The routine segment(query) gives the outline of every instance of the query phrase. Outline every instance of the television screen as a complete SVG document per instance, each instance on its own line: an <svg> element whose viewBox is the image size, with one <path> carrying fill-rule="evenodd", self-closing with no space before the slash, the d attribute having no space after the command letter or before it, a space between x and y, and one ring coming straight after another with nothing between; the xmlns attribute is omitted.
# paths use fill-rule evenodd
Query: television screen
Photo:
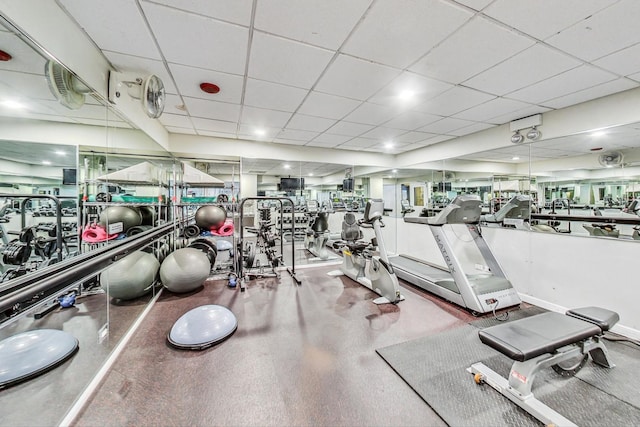
<svg viewBox="0 0 640 427"><path fill-rule="evenodd" d="M349 192L353 192L354 190L354 180L353 178L343 179L342 191Z"/></svg>
<svg viewBox="0 0 640 427"><path fill-rule="evenodd" d="M448 191L452 191L452 183L450 182L444 182L446 183L440 182L437 186L437 191L442 192Z"/></svg>
<svg viewBox="0 0 640 427"><path fill-rule="evenodd" d="M304 178L281 178L279 187L281 191L302 190L304 189Z"/></svg>
<svg viewBox="0 0 640 427"><path fill-rule="evenodd" d="M64 170L63 168L63 177L62 181L63 185L75 185L77 184L77 180L76 169L69 169L65 168Z"/></svg>

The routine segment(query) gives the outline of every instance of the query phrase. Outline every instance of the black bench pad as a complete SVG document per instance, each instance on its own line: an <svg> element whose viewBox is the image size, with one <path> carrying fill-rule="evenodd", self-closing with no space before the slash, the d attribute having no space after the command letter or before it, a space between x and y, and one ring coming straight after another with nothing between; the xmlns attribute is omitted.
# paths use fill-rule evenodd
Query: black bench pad
<svg viewBox="0 0 640 427"><path fill-rule="evenodd" d="M569 316L577 318L595 324L600 327L602 331L607 331L619 321L619 315L615 312L598 307L592 307L587 307L569 310L566 314Z"/></svg>
<svg viewBox="0 0 640 427"><path fill-rule="evenodd" d="M552 353L558 348L581 341L585 339L602 333L601 329L594 324L562 314L553 312L548 312L542 314L503 324L498 325L479 331L480 340L485 344L499 351L514 360L522 362L547 353Z"/></svg>

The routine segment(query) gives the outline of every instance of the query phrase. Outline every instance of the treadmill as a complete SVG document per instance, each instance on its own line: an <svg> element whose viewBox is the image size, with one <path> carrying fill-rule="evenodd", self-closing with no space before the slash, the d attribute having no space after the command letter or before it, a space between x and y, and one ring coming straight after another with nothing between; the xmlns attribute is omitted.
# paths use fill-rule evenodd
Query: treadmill
<svg viewBox="0 0 640 427"><path fill-rule="evenodd" d="M500 224L503 226L512 226L517 229L529 230L528 222L531 214L531 198L527 195L516 195L510 199L508 203L503 206L500 210L493 214L482 215L480 218L481 223Z"/></svg>
<svg viewBox="0 0 640 427"><path fill-rule="evenodd" d="M485 313L521 304L521 300L480 233L478 226L481 215L482 204L479 196L469 195L459 195L451 203L434 217L405 217L403 221L410 223L423 224L429 228L448 268L446 269L431 263L403 254L390 258L391 263L398 277L412 284L477 313ZM446 224L465 224L489 270L478 274L466 274L463 270L460 262L456 256L443 228Z"/></svg>

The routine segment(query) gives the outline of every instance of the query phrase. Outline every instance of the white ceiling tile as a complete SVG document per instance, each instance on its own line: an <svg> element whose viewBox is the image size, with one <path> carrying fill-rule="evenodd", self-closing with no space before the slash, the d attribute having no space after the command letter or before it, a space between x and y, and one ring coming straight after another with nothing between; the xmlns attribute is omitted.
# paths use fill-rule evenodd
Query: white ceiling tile
<svg viewBox="0 0 640 427"><path fill-rule="evenodd" d="M352 122L374 125L379 125L389 120L400 113L397 108L385 107L380 105L368 103L365 102L347 116L346 115L345 120Z"/></svg>
<svg viewBox="0 0 640 427"><path fill-rule="evenodd" d="M239 120L240 110L240 105L211 101L202 99L185 97L184 100L186 106L189 113L192 117L196 117L233 122L237 122Z"/></svg>
<svg viewBox="0 0 640 427"><path fill-rule="evenodd" d="M240 76L197 68L174 64L169 64L169 67L175 79L179 93L184 96L195 98L200 98L220 102L240 103L242 94L243 78ZM208 82L216 84L220 87L220 91L216 94L210 94L205 92L200 89L200 84L204 82Z"/></svg>
<svg viewBox="0 0 640 427"><path fill-rule="evenodd" d="M184 128L167 126L166 129L169 133L178 134L184 134L197 135L197 132L192 128Z"/></svg>
<svg viewBox="0 0 640 427"><path fill-rule="evenodd" d="M401 68L405 68L423 55L472 17L472 13L462 8L436 0L405 0L401 2L386 1L376 2L342 48L343 52L362 58L370 59L379 63Z"/></svg>
<svg viewBox="0 0 640 427"><path fill-rule="evenodd" d="M449 117L428 125L418 130L421 131L430 133L441 134L450 133L455 130L468 126L475 124L475 122L459 119Z"/></svg>
<svg viewBox="0 0 640 427"><path fill-rule="evenodd" d="M212 131L222 133L235 134L237 127L237 123L233 122L229 122L199 118L192 118L192 121L195 128L199 133L202 131Z"/></svg>
<svg viewBox="0 0 640 427"><path fill-rule="evenodd" d="M329 134L325 133L318 136L314 140L306 145L313 146L334 147L343 143L353 138L349 136L337 135Z"/></svg>
<svg viewBox="0 0 640 427"><path fill-rule="evenodd" d="M294 145L300 145L300 146L304 145L308 142L307 141L301 140L296 140L290 139L292 140L279 138L274 138L272 142L281 144Z"/></svg>
<svg viewBox="0 0 640 427"><path fill-rule="evenodd" d="M581 65L579 61L541 44L537 44L522 52L464 82L464 85L498 95L502 95L535 83Z"/></svg>
<svg viewBox="0 0 640 427"><path fill-rule="evenodd" d="M255 28L274 34L280 35L306 43L335 50L340 46L372 2L372 0L351 0L347 2L340 0L306 0L302 2L298 0L271 0L258 2L255 17Z"/></svg>
<svg viewBox="0 0 640 427"><path fill-rule="evenodd" d="M230 24L151 3L143 3L144 10L153 31L167 61L196 67L236 74L244 74L248 39L248 29L234 24Z"/></svg>
<svg viewBox="0 0 640 427"><path fill-rule="evenodd" d="M405 132L404 130L400 129L396 129L385 127L377 127L360 136L363 138L367 138L388 141L393 139L397 136Z"/></svg>
<svg viewBox="0 0 640 427"><path fill-rule="evenodd" d="M166 95L165 102L164 113L176 114L181 115L187 115L186 109L177 108L183 104L183 100L177 95L168 93Z"/></svg>
<svg viewBox="0 0 640 427"><path fill-rule="evenodd" d="M367 125L356 123L349 122L345 121L340 121L326 131L332 134L349 136L354 137L359 136L364 133L374 128L374 125Z"/></svg>
<svg viewBox="0 0 640 427"><path fill-rule="evenodd" d="M449 116L472 107L488 101L497 97L476 90L460 86L456 86L450 90L420 105L414 107L414 110L442 116Z"/></svg>
<svg viewBox="0 0 640 427"><path fill-rule="evenodd" d="M211 131L199 130L198 129L197 134L203 136L215 137L231 139L236 139L236 137L235 133L227 133Z"/></svg>
<svg viewBox="0 0 640 427"><path fill-rule="evenodd" d="M348 147L353 148L358 148L371 147L375 146L380 142L376 139L364 138L354 138L345 143L340 146L340 148L344 148Z"/></svg>
<svg viewBox="0 0 640 427"><path fill-rule="evenodd" d="M288 140L304 141L306 142L310 141L319 135L319 132L312 132L300 130L286 129L280 131L276 137L277 139Z"/></svg>
<svg viewBox="0 0 640 427"><path fill-rule="evenodd" d="M480 16L476 16L458 31L435 48L410 68L412 71L453 83L458 84L533 45L535 41L506 28Z"/></svg>
<svg viewBox="0 0 640 427"><path fill-rule="evenodd" d="M35 73L44 74L45 64L46 60L29 46L20 40L14 33L0 32L0 45L4 51L12 56L11 61L0 61L0 67L2 70L22 72L33 74Z"/></svg>
<svg viewBox="0 0 640 427"><path fill-rule="evenodd" d="M297 109L308 92L307 90L253 79L247 79L244 101L245 105L264 108L292 112Z"/></svg>
<svg viewBox="0 0 640 427"><path fill-rule="evenodd" d="M418 132L412 131L414 132L408 132L401 135L394 137L394 141L406 143L417 143L422 141L426 141L428 139L437 136L434 134L422 132Z"/></svg>
<svg viewBox="0 0 640 427"><path fill-rule="evenodd" d="M457 136L462 136L467 135L481 131L495 126L494 124L488 123L475 123L475 124L468 126L449 132L451 134Z"/></svg>
<svg viewBox="0 0 640 427"><path fill-rule="evenodd" d="M227 0L153 0L153 2L161 4L221 20L248 26L250 23L253 0L235 0L231 2Z"/></svg>
<svg viewBox="0 0 640 427"><path fill-rule="evenodd" d="M636 74L632 74L626 77L629 77L627 78L637 81L635 82L640 82L640 73L634 73Z"/></svg>
<svg viewBox="0 0 640 427"><path fill-rule="evenodd" d="M431 143L431 144L445 141L450 140L455 138L455 137L448 135L439 135L437 136L429 139L425 142Z"/></svg>
<svg viewBox="0 0 640 427"><path fill-rule="evenodd" d="M553 108L563 108L580 103L633 88L638 87L638 83L625 78L615 80L591 88L576 92L572 94L556 98L545 102L544 105Z"/></svg>
<svg viewBox="0 0 640 427"><path fill-rule="evenodd" d="M149 58L162 59L145 22L137 7L136 3L129 0L115 0L107 2L89 2L82 0L61 0L60 2L101 49Z"/></svg>
<svg viewBox="0 0 640 427"><path fill-rule="evenodd" d="M309 115L333 119L340 119L360 105L360 101L322 93L318 92L312 91L297 112Z"/></svg>
<svg viewBox="0 0 640 427"><path fill-rule="evenodd" d="M543 40L587 18L598 11L612 4L618 0L564 0L560 2L554 0L502 0L497 0L483 11L483 13L535 37Z"/></svg>
<svg viewBox="0 0 640 427"><path fill-rule="evenodd" d="M119 53L115 52L103 51L104 54L111 63L120 71L143 71L147 75L141 76L142 77L151 74L158 76L163 82L166 92L172 94L178 94L177 89L170 74L165 67L164 63L160 60L156 60L129 55Z"/></svg>
<svg viewBox="0 0 640 427"><path fill-rule="evenodd" d="M623 76L625 76L640 72L640 43L606 56L594 62L593 64Z"/></svg>
<svg viewBox="0 0 640 427"><path fill-rule="evenodd" d="M291 119L287 125L287 129L304 130L308 131L323 132L330 128L337 121L333 119L327 119L319 117L310 116L302 114L295 114Z"/></svg>
<svg viewBox="0 0 640 427"><path fill-rule="evenodd" d="M542 103L547 100L555 98L595 86L616 79L618 76L588 65L583 65L537 83L507 95L510 98L516 99L536 104Z"/></svg>
<svg viewBox="0 0 640 427"><path fill-rule="evenodd" d="M475 10L479 11L483 9L494 0L457 0L458 2Z"/></svg>
<svg viewBox="0 0 640 427"><path fill-rule="evenodd" d="M9 95L13 98L22 99L26 98L55 100L49 88L45 77L37 74L29 74L17 71L10 71L0 70L0 89L5 96Z"/></svg>
<svg viewBox="0 0 640 427"><path fill-rule="evenodd" d="M313 86L333 56L333 52L327 50L259 32L254 32L249 63L248 76L259 79L307 89Z"/></svg>
<svg viewBox="0 0 640 427"><path fill-rule="evenodd" d="M395 77L399 74L399 70L365 61L344 55L339 55L336 59L329 67L326 72L321 78L315 88L318 91L361 100L366 100L385 86Z"/></svg>
<svg viewBox="0 0 640 427"><path fill-rule="evenodd" d="M536 105L532 105L523 109L509 112L502 115L491 118L490 121L493 123L506 123L518 119L546 112L551 110L548 108Z"/></svg>
<svg viewBox="0 0 640 427"><path fill-rule="evenodd" d="M502 115L515 110L520 110L530 106L529 104L519 101L503 98L496 98L494 99L459 113L454 116L456 118L475 121L479 122L490 121L491 118Z"/></svg>
<svg viewBox="0 0 640 427"><path fill-rule="evenodd" d="M281 127L271 127L256 125L240 125L238 131L238 135L239 137L243 135L248 139L253 140L269 140L273 138L281 131ZM258 129L264 133L262 136L257 136L255 132Z"/></svg>
<svg viewBox="0 0 640 427"><path fill-rule="evenodd" d="M407 111L385 123L386 127L408 130L413 130L434 122L439 120L443 117L426 113L414 111Z"/></svg>
<svg viewBox="0 0 640 427"><path fill-rule="evenodd" d="M183 115L179 115L163 113L159 119L161 123L165 126L178 127L189 128L193 128L193 125L189 117Z"/></svg>
<svg viewBox="0 0 640 427"><path fill-rule="evenodd" d="M290 113L245 106L243 109L241 117L241 123L247 125L263 126L273 128L283 128L292 114Z"/></svg>
<svg viewBox="0 0 640 427"><path fill-rule="evenodd" d="M437 80L410 72L403 72L384 88L367 101L384 105L396 105L401 108L410 108L428 100L452 88L453 85ZM403 98L401 94L411 93L410 98Z"/></svg>
<svg viewBox="0 0 640 427"><path fill-rule="evenodd" d="M595 14L573 26L547 39L547 43L587 61L591 61L640 42L640 33L637 29L637 20L640 15L640 3L636 0L623 0Z"/></svg>

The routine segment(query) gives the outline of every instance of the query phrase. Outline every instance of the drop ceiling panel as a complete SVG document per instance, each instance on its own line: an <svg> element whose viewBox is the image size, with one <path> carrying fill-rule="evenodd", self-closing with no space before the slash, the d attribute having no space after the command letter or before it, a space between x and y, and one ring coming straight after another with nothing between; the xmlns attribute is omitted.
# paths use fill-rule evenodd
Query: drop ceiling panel
<svg viewBox="0 0 640 427"><path fill-rule="evenodd" d="M395 137L404 133L406 131L402 129L394 129L392 128L379 126L360 136L363 138L367 138L376 139L378 143L381 141L387 142L391 140Z"/></svg>
<svg viewBox="0 0 640 427"><path fill-rule="evenodd" d="M155 36L162 47L162 51L167 61L174 63L235 74L243 75L245 67L248 35L248 29L244 27L219 21L212 19L149 3L143 3L144 10Z"/></svg>
<svg viewBox="0 0 640 427"><path fill-rule="evenodd" d="M476 89L481 90L501 96L535 83L581 65L579 61L541 44L537 44L503 62L464 82L465 86L469 86Z"/></svg>
<svg viewBox="0 0 640 427"><path fill-rule="evenodd" d="M4 32L0 32L0 48L13 57L10 61L0 61L0 69L4 70L28 73L32 74L37 73L41 74L44 80L45 59L34 51L31 47L22 42L12 33Z"/></svg>
<svg viewBox="0 0 640 427"><path fill-rule="evenodd" d="M427 125L443 118L440 116L414 111L409 111L402 113L384 124L387 127L408 130L413 130Z"/></svg>
<svg viewBox="0 0 640 427"><path fill-rule="evenodd" d="M206 119L202 118L192 118L192 121L195 127L199 130L219 132L229 134L235 134L238 125L234 122L227 122L223 121Z"/></svg>
<svg viewBox="0 0 640 427"><path fill-rule="evenodd" d="M306 145L317 146L334 147L338 145L342 144L352 139L352 136L339 135L327 133L323 133Z"/></svg>
<svg viewBox="0 0 640 427"><path fill-rule="evenodd" d="M495 96L472 89L460 86L457 86L428 101L413 108L414 110L442 116L449 116L496 98Z"/></svg>
<svg viewBox="0 0 640 427"><path fill-rule="evenodd" d="M177 108L183 104L182 99L178 95L172 94L167 93L166 95L165 102L164 113L174 114L187 115L187 110Z"/></svg>
<svg viewBox="0 0 640 427"><path fill-rule="evenodd" d="M564 96L552 99L544 102L544 105L553 108L562 108L608 95L633 88L638 87L640 84L631 80L624 78L623 78L612 81Z"/></svg>
<svg viewBox="0 0 640 427"><path fill-rule="evenodd" d="M253 107L245 106L242 111L241 118L241 123L245 125L262 126L277 127L281 128L285 126L292 114L290 113L264 109Z"/></svg>
<svg viewBox="0 0 640 427"><path fill-rule="evenodd" d="M318 91L360 100L366 100L386 85L399 74L399 70L365 61L345 55L339 55L321 78L315 88Z"/></svg>
<svg viewBox="0 0 640 427"><path fill-rule="evenodd" d="M277 136L281 129L280 128L261 126L261 127L254 125L240 125L238 132L238 137L244 136L248 139L256 140L261 141L267 141ZM265 135L256 136L255 130L259 129Z"/></svg>
<svg viewBox="0 0 640 427"><path fill-rule="evenodd" d="M301 107L299 108L298 113L314 116L333 119L340 119L352 111L362 103L355 100L328 94L312 91L305 100Z"/></svg>
<svg viewBox="0 0 640 427"><path fill-rule="evenodd" d="M298 145L302 146L306 144L307 141L300 140L288 139L281 138L275 137L272 142L276 143L292 145Z"/></svg>
<svg viewBox="0 0 640 427"><path fill-rule="evenodd" d="M475 122L466 120L459 119L448 117L418 129L419 131L438 134L446 134L458 129L475 124Z"/></svg>
<svg viewBox="0 0 640 427"><path fill-rule="evenodd" d="M453 35L435 48L409 69L413 71L455 84L460 83L500 62L533 45L535 41L480 16L476 16Z"/></svg>
<svg viewBox="0 0 640 427"><path fill-rule="evenodd" d="M491 121L490 119L494 117L505 114L511 111L524 109L531 105L520 101L503 98L496 98L487 102L471 108L455 115L454 117L467 120L478 121L486 121L498 124L503 124Z"/></svg>
<svg viewBox="0 0 640 427"><path fill-rule="evenodd" d="M474 124L448 132L452 135L461 136L468 135L477 132L496 126L494 124L488 123L474 123Z"/></svg>
<svg viewBox="0 0 640 427"><path fill-rule="evenodd" d="M563 0L559 2L555 0L537 0L533 1L527 0L497 0L483 11L483 13L537 38L542 40L586 19L593 14L615 3L618 0Z"/></svg>
<svg viewBox="0 0 640 427"><path fill-rule="evenodd" d="M282 111L293 112L298 108L308 92L307 90L253 79L247 79L244 100L245 105Z"/></svg>
<svg viewBox="0 0 640 427"><path fill-rule="evenodd" d="M70 14L101 49L154 59L162 59L154 42L152 35L139 11L136 3L128 0L116 0L105 2L93 2L88 6L86 0L60 0L60 4L64 6Z"/></svg>
<svg viewBox="0 0 640 427"><path fill-rule="evenodd" d="M591 61L607 55L640 42L640 33L637 29L637 21L640 14L640 3L636 0L622 0L596 14L574 26L555 35L547 40L549 44L587 61Z"/></svg>
<svg viewBox="0 0 640 427"><path fill-rule="evenodd" d="M336 123L336 120L317 117L301 114L295 114L291 119L287 125L288 129L302 130L319 132L323 132L330 128L334 124Z"/></svg>
<svg viewBox="0 0 640 427"><path fill-rule="evenodd" d="M140 77L146 77L146 75L155 74L161 79L168 94L178 94L177 89L170 74L162 61L113 52L105 51L104 54L114 67L119 71L141 71L146 74Z"/></svg>
<svg viewBox="0 0 640 427"><path fill-rule="evenodd" d="M197 68L174 64L169 64L170 69L175 79L177 87L181 95L188 97L204 99L219 102L227 102L240 104L242 95L243 79L241 76ZM220 87L219 93L215 94L204 93L199 87L202 82L208 82L216 84Z"/></svg>
<svg viewBox="0 0 640 427"><path fill-rule="evenodd" d="M386 107L379 105L365 102L347 116L346 115L345 120L353 122L374 125L378 125L391 119L400 113L397 108Z"/></svg>
<svg viewBox="0 0 640 427"><path fill-rule="evenodd" d="M240 105L234 104L211 101L195 98L184 97L185 106L193 118L197 117L202 118L213 119L232 122L236 123L239 119L240 113Z"/></svg>
<svg viewBox="0 0 640 427"><path fill-rule="evenodd" d="M14 99L23 99L27 98L55 100L49 89L46 79L43 75L35 74L30 74L14 71L8 71L0 70L0 83L3 87L2 93L11 93Z"/></svg>
<svg viewBox="0 0 640 427"><path fill-rule="evenodd" d="M270 0L257 2L255 21L256 29L279 35L313 45L335 50L339 48L353 28L372 2L372 0L314 0Z"/></svg>
<svg viewBox="0 0 640 427"><path fill-rule="evenodd" d="M536 104L565 95L580 91L610 81L615 80L618 76L589 65L583 65L535 84L523 89L511 93L507 95L510 98L516 99Z"/></svg>
<svg viewBox="0 0 640 427"><path fill-rule="evenodd" d="M414 62L471 18L472 13L454 5L437 0L405 0L401 2L386 1L376 2L341 50L345 53L403 69Z"/></svg>
<svg viewBox="0 0 640 427"><path fill-rule="evenodd" d="M393 141L404 143L417 143L424 142L427 140L436 136L435 134L423 132L418 132L412 131L414 132L408 132L401 135L396 136Z"/></svg>
<svg viewBox="0 0 640 427"><path fill-rule="evenodd" d="M333 52L327 50L290 40L256 31L253 36L249 63L248 76L259 79L307 89L312 87L333 56Z"/></svg>
<svg viewBox="0 0 640 427"><path fill-rule="evenodd" d="M252 6L253 0L235 0L230 2L227 0L153 0L153 2L202 15L246 26L250 24ZM142 0L143 4L147 0Z"/></svg>
<svg viewBox="0 0 640 427"><path fill-rule="evenodd" d="M594 62L593 64L623 76L627 76L635 73L640 72L640 43L606 56Z"/></svg>
<svg viewBox="0 0 640 427"><path fill-rule="evenodd" d="M364 133L370 131L375 126L356 123L349 122L344 120L339 122L326 131L332 134L350 136L354 137L362 135Z"/></svg>
<svg viewBox="0 0 640 427"><path fill-rule="evenodd" d="M338 147L344 149L361 149L367 147L372 147L378 144L378 141L375 139L357 137L359 138L354 138L343 144Z"/></svg>
<svg viewBox="0 0 640 427"><path fill-rule="evenodd" d="M186 128L193 128L193 125L189 117L182 115L178 115L163 113L159 119L162 124L166 126Z"/></svg>
<svg viewBox="0 0 640 427"><path fill-rule="evenodd" d="M280 139L289 140L308 142L312 140L319 135L319 132L312 132L300 130L284 129L278 134L276 138Z"/></svg>
<svg viewBox="0 0 640 427"><path fill-rule="evenodd" d="M408 71L401 74L385 87L369 99L368 102L384 105L396 105L402 109L409 109L434 97L454 87L453 85Z"/></svg>

